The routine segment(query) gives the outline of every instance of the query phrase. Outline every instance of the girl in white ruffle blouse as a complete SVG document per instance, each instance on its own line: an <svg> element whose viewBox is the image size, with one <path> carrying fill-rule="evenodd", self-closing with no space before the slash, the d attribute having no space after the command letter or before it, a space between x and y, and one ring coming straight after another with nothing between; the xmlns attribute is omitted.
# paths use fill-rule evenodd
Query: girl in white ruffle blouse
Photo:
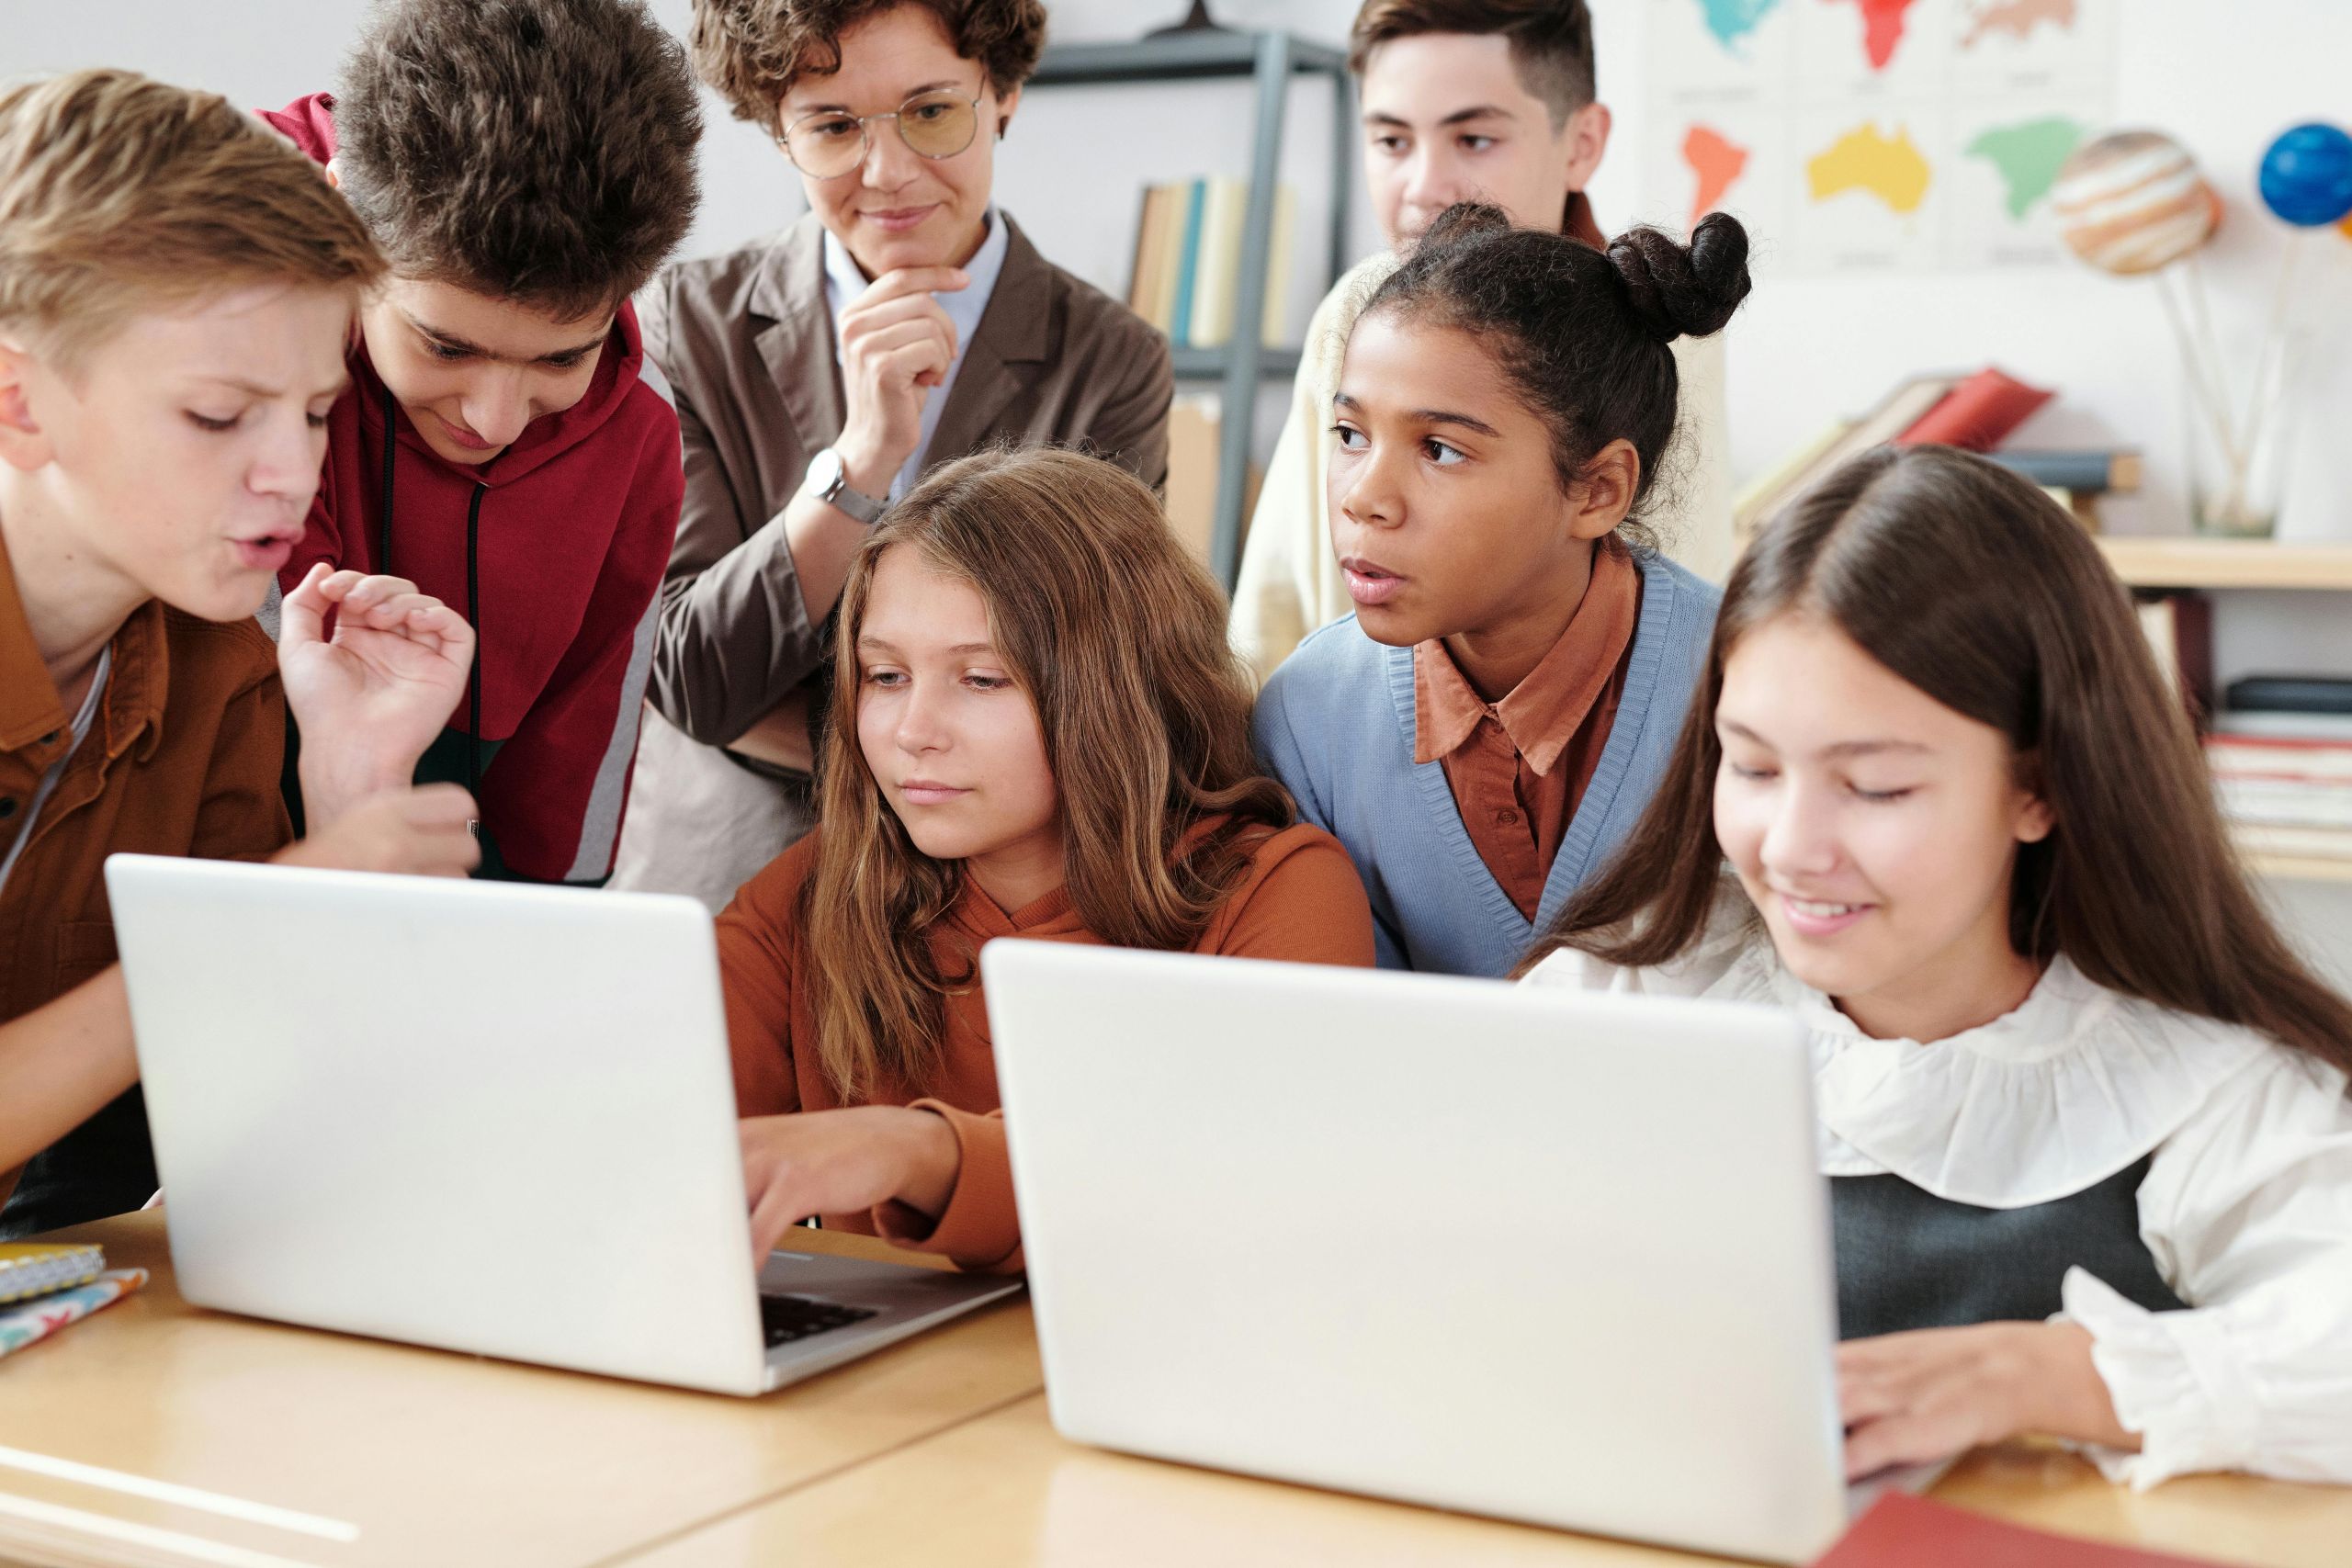
<svg viewBox="0 0 2352 1568"><path fill-rule="evenodd" d="M2243 1470L2291 1479L2352 1483L2352 1008L2310 973L2275 930L2233 858L2188 724L2153 661L2125 593L2077 524L2031 485L1984 460L1939 447L1869 453L1802 498L1755 543L1730 580L1709 660L1664 784L1620 859L1570 907L1522 969L1529 982L1773 1003L1795 1010L1813 1034L1822 1168L1832 1180L1849 1472L1937 1459L2029 1430L2077 1441L2114 1477L2145 1486L2188 1471Z"/></svg>

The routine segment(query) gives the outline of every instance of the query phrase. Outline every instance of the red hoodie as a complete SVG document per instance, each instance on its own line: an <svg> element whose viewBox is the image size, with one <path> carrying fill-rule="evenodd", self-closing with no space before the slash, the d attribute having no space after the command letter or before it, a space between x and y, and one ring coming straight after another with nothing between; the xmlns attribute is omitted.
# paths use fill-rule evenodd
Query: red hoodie
<svg viewBox="0 0 2352 1568"><path fill-rule="evenodd" d="M626 800L653 645L659 596L683 500L679 424L660 371L646 360L633 308L623 302L587 393L573 408L533 421L514 444L483 466L455 465L434 453L390 398L356 334L348 363L354 382L330 412L328 454L305 536L279 577L289 591L317 560L368 571L383 571L387 409L395 437L388 569L467 615L479 637L474 684L450 720L451 762L427 771L462 781L473 772L485 829L506 873L530 880L595 884L608 877ZM323 164L335 152L331 97L320 94L261 117Z"/></svg>

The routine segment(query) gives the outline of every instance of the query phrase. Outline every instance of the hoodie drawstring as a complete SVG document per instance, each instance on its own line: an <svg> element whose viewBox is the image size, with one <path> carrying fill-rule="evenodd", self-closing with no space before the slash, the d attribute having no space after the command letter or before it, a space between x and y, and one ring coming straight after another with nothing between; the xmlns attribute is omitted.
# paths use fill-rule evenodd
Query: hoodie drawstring
<svg viewBox="0 0 2352 1568"><path fill-rule="evenodd" d="M478 545L480 512L488 486L477 480L469 504L466 539L467 620L477 639L469 676L469 722L467 740L467 788L480 807L480 746L481 728L481 637L480 614ZM392 391L387 387L383 397L384 448L381 479L381 505L378 541L378 573L391 574L390 542L395 488L396 423L397 404Z"/></svg>

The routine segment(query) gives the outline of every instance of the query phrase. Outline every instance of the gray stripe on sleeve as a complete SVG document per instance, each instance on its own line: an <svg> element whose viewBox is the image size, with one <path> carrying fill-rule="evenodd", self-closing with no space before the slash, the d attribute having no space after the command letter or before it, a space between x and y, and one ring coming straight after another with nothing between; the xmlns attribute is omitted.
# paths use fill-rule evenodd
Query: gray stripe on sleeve
<svg viewBox="0 0 2352 1568"><path fill-rule="evenodd" d="M657 589L636 628L610 739L582 820L577 855L565 881L600 881L609 874L617 839L627 779L637 746L644 696L650 676L661 598Z"/></svg>

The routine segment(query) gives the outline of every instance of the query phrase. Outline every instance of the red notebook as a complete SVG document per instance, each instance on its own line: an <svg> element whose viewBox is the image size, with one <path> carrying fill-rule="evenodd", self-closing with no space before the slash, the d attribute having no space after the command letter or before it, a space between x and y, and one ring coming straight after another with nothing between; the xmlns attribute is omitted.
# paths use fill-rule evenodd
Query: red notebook
<svg viewBox="0 0 2352 1568"><path fill-rule="evenodd" d="M2054 394L2028 386L1989 367L1966 378L1895 440L1898 445L1941 444L1978 452L1991 452Z"/></svg>
<svg viewBox="0 0 2352 1568"><path fill-rule="evenodd" d="M2045 1533L1906 1494L1890 1492L1883 1496L1813 1568L2221 1568L2211 1562Z"/></svg>

